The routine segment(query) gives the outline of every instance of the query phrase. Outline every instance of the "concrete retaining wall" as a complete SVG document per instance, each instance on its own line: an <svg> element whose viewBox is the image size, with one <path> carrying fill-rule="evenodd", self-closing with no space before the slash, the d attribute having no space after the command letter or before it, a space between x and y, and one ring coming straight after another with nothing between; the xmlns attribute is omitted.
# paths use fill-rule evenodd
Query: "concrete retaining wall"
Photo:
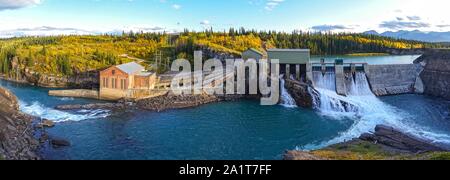
<svg viewBox="0 0 450 180"><path fill-rule="evenodd" d="M49 91L49 95L51 96L66 97L86 98L93 99L99 99L99 92L95 90L75 89L77 90L55 90Z"/></svg>
<svg viewBox="0 0 450 180"><path fill-rule="evenodd" d="M414 87L421 69L421 65L410 64L405 65L369 65L365 67L367 68L366 72L367 76L372 89L375 95L380 96L393 95L409 93L414 93L415 91Z"/></svg>

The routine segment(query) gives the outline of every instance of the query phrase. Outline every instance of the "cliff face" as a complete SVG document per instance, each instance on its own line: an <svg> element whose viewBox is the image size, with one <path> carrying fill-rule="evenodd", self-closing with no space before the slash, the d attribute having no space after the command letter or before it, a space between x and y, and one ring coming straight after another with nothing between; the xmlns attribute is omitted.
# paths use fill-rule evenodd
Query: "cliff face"
<svg viewBox="0 0 450 180"><path fill-rule="evenodd" d="M425 69L421 72L420 76L423 82L424 88L424 94L444 98L450 101L450 50L428 50L423 56L417 59L415 63L420 63Z"/></svg>
<svg viewBox="0 0 450 180"><path fill-rule="evenodd" d="M42 87L55 88L83 88L85 89L98 88L99 84L98 72L96 71L85 73L78 74L71 76L65 77L67 76L57 76L45 74L40 74L35 72L29 71L27 68L24 72L12 73L8 75L4 75L0 74L0 77L7 80L16 82L21 83L25 83L34 85Z"/></svg>
<svg viewBox="0 0 450 180"><path fill-rule="evenodd" d="M19 112L19 106L17 98L9 91L5 89L0 87L0 159L15 160L35 160L40 158L35 152L39 145L38 141L33 137L32 117L23 114Z"/></svg>

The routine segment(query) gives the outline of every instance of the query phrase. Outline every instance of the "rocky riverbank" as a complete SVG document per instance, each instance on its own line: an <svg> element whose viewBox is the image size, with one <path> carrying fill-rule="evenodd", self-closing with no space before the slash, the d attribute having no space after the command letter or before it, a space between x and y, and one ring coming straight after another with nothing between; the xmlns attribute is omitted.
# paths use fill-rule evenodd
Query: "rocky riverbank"
<svg viewBox="0 0 450 180"><path fill-rule="evenodd" d="M391 127L380 125L375 128L375 133L371 134L363 134L360 138L347 142L330 146L319 150L309 152L299 151L288 151L284 156L284 160L444 160L450 160L450 153L448 149L432 144L426 141L404 133Z"/></svg>
<svg viewBox="0 0 450 180"><path fill-rule="evenodd" d="M19 111L19 106L17 98L9 91L5 89L0 87L0 159L15 160L37 160L41 158L36 154L36 151L39 147L39 142L34 138L33 133L33 129L32 125L33 117L24 114Z"/></svg>
<svg viewBox="0 0 450 180"><path fill-rule="evenodd" d="M238 100L244 98L257 98L252 96L234 95L215 96L211 95L181 95L179 96L167 94L167 95L151 98L134 101L120 101L116 103L101 103L78 105L61 105L54 108L61 110L67 110L90 109L103 109L116 111L132 109L140 109L154 111L159 112L172 109L181 109L186 108L197 107L202 105L224 101L231 101Z"/></svg>
<svg viewBox="0 0 450 180"><path fill-rule="evenodd" d="M146 99L140 100L136 102L136 106L142 109L160 112L163 111L171 109L181 109L185 108L196 107L206 104L213 103L221 101L221 99L216 96L206 95L182 95L180 96L169 95L165 96L161 96L153 98Z"/></svg>

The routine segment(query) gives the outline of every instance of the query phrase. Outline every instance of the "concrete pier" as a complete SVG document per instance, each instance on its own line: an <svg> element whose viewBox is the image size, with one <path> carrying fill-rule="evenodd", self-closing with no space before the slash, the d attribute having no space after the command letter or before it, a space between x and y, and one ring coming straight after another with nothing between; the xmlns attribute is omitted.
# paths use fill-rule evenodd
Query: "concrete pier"
<svg viewBox="0 0 450 180"><path fill-rule="evenodd" d="M296 78L295 76L296 80L300 80L301 78L300 65L296 65Z"/></svg>
<svg viewBox="0 0 450 180"><path fill-rule="evenodd" d="M290 66L289 64L286 64L286 73L285 78L288 79L290 78L291 74L290 69L291 71Z"/></svg>
<svg viewBox="0 0 450 180"><path fill-rule="evenodd" d="M313 75L313 67L311 63L307 63L309 64L306 64L306 81L309 81L313 83L314 86Z"/></svg>
<svg viewBox="0 0 450 180"><path fill-rule="evenodd" d="M346 96L347 92L345 82L344 66L342 65L337 65L336 63L335 67L336 83L336 90L337 94L344 96Z"/></svg>
<svg viewBox="0 0 450 180"><path fill-rule="evenodd" d="M99 91L94 90L80 89L74 89L72 90L50 90L49 92L49 96L64 97L70 97L81 98L96 99L100 99L99 95Z"/></svg>
<svg viewBox="0 0 450 180"><path fill-rule="evenodd" d="M350 66L351 70L351 74L355 74L357 70L356 68L356 64L351 64Z"/></svg>

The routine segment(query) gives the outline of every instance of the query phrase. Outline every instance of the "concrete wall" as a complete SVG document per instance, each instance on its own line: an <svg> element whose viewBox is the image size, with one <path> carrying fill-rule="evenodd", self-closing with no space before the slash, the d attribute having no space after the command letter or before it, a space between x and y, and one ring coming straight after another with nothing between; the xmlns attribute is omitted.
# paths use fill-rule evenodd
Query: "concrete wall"
<svg viewBox="0 0 450 180"><path fill-rule="evenodd" d="M343 65L335 65L336 84L336 93L343 96L346 96L347 92L347 90L345 82L345 76L344 69Z"/></svg>
<svg viewBox="0 0 450 180"><path fill-rule="evenodd" d="M49 95L51 96L66 97L71 97L84 98L95 99L99 99L99 92L95 90L75 89L77 90L55 90L49 91Z"/></svg>
<svg viewBox="0 0 450 180"><path fill-rule="evenodd" d="M425 67L420 76L424 86L424 94L433 96L440 97L450 100L450 50L428 50L423 56L419 58L419 59L415 61Z"/></svg>
<svg viewBox="0 0 450 180"><path fill-rule="evenodd" d="M413 93L415 83L420 72L420 65L409 64L405 65L370 65L366 66L366 73L373 92L378 96L393 95L409 93Z"/></svg>
<svg viewBox="0 0 450 180"><path fill-rule="evenodd" d="M107 88L101 88L100 93L100 99L105 100L118 100L122 98L128 97L128 90L115 89Z"/></svg>

